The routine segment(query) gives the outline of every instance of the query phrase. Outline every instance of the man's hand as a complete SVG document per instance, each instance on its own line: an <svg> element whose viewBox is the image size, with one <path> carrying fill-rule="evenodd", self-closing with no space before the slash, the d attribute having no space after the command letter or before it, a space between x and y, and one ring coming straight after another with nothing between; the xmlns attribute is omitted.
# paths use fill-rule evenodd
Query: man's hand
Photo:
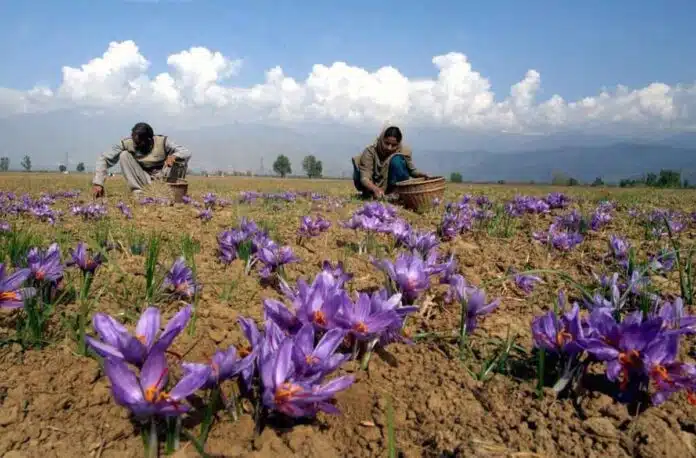
<svg viewBox="0 0 696 458"><path fill-rule="evenodd" d="M173 155L169 155L165 160L165 165L169 167L173 166L176 160L176 157Z"/></svg>
<svg viewBox="0 0 696 458"><path fill-rule="evenodd" d="M385 195L383 190L382 189L377 187L373 192L376 199L383 199Z"/></svg>
<svg viewBox="0 0 696 458"><path fill-rule="evenodd" d="M94 184L92 188L92 193L95 198L98 198L103 196L104 194L104 187L99 185Z"/></svg>

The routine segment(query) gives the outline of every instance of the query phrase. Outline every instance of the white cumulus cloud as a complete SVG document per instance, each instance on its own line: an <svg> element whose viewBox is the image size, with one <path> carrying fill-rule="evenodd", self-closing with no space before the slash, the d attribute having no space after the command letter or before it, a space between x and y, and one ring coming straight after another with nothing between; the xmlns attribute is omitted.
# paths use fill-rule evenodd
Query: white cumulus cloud
<svg viewBox="0 0 696 458"><path fill-rule="evenodd" d="M250 120L279 122L328 121L359 125L382 125L385 121L486 131L544 132L560 129L618 125L622 127L692 129L696 126L696 83L671 86L657 81L643 88L632 89L622 86L570 102L558 94L540 100L542 74L531 68L503 97L496 97L487 78L476 71L464 54L455 52L433 57L434 77L427 79L409 79L394 67L386 66L373 72L342 62L314 65L306 79L299 81L286 76L280 67L268 69L263 82L249 87L235 86L234 79L243 63L203 47L194 47L168 56L169 71L152 76L148 72L151 64L133 41L111 42L104 54L76 68L62 67L62 81L57 88L36 87L28 91L0 88L0 117L72 108L97 112L139 109L190 125L194 123L219 123Z"/></svg>

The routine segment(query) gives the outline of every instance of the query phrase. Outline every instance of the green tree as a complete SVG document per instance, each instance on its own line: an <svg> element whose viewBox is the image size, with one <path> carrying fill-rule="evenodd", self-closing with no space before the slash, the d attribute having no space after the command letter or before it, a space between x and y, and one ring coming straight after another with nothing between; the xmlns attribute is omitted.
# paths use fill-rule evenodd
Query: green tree
<svg viewBox="0 0 696 458"><path fill-rule="evenodd" d="M9 157L3 157L1 158L0 159L0 171L8 171L9 169L10 160Z"/></svg>
<svg viewBox="0 0 696 458"><path fill-rule="evenodd" d="M667 169L663 169L659 171L659 175L657 179L656 186L663 188L680 188L682 183L681 177L681 173L678 171Z"/></svg>
<svg viewBox="0 0 696 458"><path fill-rule="evenodd" d="M32 164L30 156L26 155L25 155L22 160L21 165L24 169L24 170L28 172L31 171L32 165Z"/></svg>
<svg viewBox="0 0 696 458"><path fill-rule="evenodd" d="M76 167L76 171L81 173L85 171L85 166L84 162L79 162Z"/></svg>
<svg viewBox="0 0 696 458"><path fill-rule="evenodd" d="M557 171L552 173L552 179L551 181L553 185L560 185L558 186L568 185L568 184L570 177L566 174L563 172Z"/></svg>
<svg viewBox="0 0 696 458"><path fill-rule="evenodd" d="M62 164L59 166L59 170L61 173L67 171L67 166L66 166Z"/></svg>
<svg viewBox="0 0 696 458"><path fill-rule="evenodd" d="M287 175L292 173L291 163L287 156L280 154L276 159L273 164L273 169L275 173L279 175L283 178Z"/></svg>
<svg viewBox="0 0 696 458"><path fill-rule="evenodd" d="M657 185L658 179L657 175L654 173L650 172L645 176L645 180L644 180L646 185L649 186L653 187Z"/></svg>
<svg viewBox="0 0 696 458"><path fill-rule="evenodd" d="M567 184L569 186L575 186L579 185L579 181L576 179L572 177L570 177L569 179L568 177Z"/></svg>
<svg viewBox="0 0 696 458"><path fill-rule="evenodd" d="M303 160L302 166L309 179L310 178L322 178L323 166L322 161L318 160L314 155L307 155Z"/></svg>
<svg viewBox="0 0 696 458"><path fill-rule="evenodd" d="M596 187L599 186L604 186L605 183L601 177L596 177L592 184L592 186Z"/></svg>
<svg viewBox="0 0 696 458"><path fill-rule="evenodd" d="M450 182L455 183L461 183L463 182L463 178L460 172L452 172L450 176Z"/></svg>

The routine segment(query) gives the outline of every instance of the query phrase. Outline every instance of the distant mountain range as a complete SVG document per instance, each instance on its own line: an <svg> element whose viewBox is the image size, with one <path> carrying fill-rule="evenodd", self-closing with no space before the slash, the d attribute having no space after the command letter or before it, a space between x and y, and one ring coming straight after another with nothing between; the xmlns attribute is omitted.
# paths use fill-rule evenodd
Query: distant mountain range
<svg viewBox="0 0 696 458"><path fill-rule="evenodd" d="M658 173L660 169L671 169L681 171L683 177L694 183L696 176L696 148L677 147L661 144L619 143L605 146L573 146L525 151L501 153L493 153L485 151L461 152L433 152L429 156L437 160L429 160L423 166L435 173L447 176L453 172L460 172L465 181L493 181L504 180L510 182L549 182L555 173L561 173L584 182L590 182L599 176L606 182L616 182L625 178L637 178L649 172Z"/></svg>
<svg viewBox="0 0 696 458"><path fill-rule="evenodd" d="M413 148L415 165L427 172L446 176L458 171L468 181L549 182L556 171L585 182L601 177L606 182L613 182L666 168L680 170L685 178L696 183L696 132L655 131L621 132L610 126L603 132L568 131L541 135L470 132L452 128L420 126L404 128L405 141ZM374 140L378 129L355 128L335 123L294 124L231 123L220 120L218 125L195 126L177 125L165 118L153 119L144 116L159 133L164 133L193 152L191 167L195 170L249 171L272 173L272 163L279 154L288 155L294 174L302 174L301 164L304 156L313 154L322 161L325 176L348 177L352 175L351 158ZM69 154L68 169L73 171L78 162L84 162L88 170L92 170L99 153L108 149L121 138L128 135L133 124L141 119L139 114L86 114L68 110L60 112L32 114L0 119L0 156L9 156L11 169L18 169L23 155L29 154L36 170L56 170Z"/></svg>

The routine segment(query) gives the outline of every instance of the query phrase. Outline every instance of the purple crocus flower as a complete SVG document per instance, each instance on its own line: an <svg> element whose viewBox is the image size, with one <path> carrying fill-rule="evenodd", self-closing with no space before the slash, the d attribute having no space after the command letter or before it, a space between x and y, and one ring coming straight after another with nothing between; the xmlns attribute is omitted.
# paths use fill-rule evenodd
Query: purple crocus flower
<svg viewBox="0 0 696 458"><path fill-rule="evenodd" d="M651 398L653 405L659 405L666 401L672 394L690 386L694 383L689 373L693 372L693 367L677 361L679 342L679 336L675 334L661 336L646 347L642 355L642 362L645 373L654 389Z"/></svg>
<svg viewBox="0 0 696 458"><path fill-rule="evenodd" d="M387 312L392 311L397 315L398 319L395 319L392 323L380 336L380 345L385 346L393 342L398 342L411 344L412 342L405 336L404 323L408 315L418 311L418 307L414 306L402 306L402 295L398 293L390 297L386 289L381 289L371 294L371 313L376 315Z"/></svg>
<svg viewBox="0 0 696 458"><path fill-rule="evenodd" d="M119 201L116 206L127 219L132 219L132 214L131 210L124 202L120 201Z"/></svg>
<svg viewBox="0 0 696 458"><path fill-rule="evenodd" d="M155 416L177 416L188 411L190 407L183 403L185 399L203 386L209 378L211 370L209 366L197 364L188 366L186 373L170 391L165 391L168 380L169 370L164 352L160 349L150 353L142 366L139 379L123 360L108 358L104 359L104 370L111 383L112 393L117 404L127 407L136 417L145 418Z"/></svg>
<svg viewBox="0 0 696 458"><path fill-rule="evenodd" d="M338 285L341 286L352 279L354 275L351 273L347 273L344 268L343 262L339 260L336 264L336 267L333 267L329 260L324 260L322 263L322 271L331 275L336 280Z"/></svg>
<svg viewBox="0 0 696 458"><path fill-rule="evenodd" d="M188 299L194 296L199 289L199 285L194 280L192 270L186 266L184 257L179 257L174 263L165 277L162 286L164 288L168 288L173 290L173 294L179 297Z"/></svg>
<svg viewBox="0 0 696 458"><path fill-rule="evenodd" d="M298 230L298 234L302 237L314 237L319 235L330 228L331 223L320 215L314 220L309 216L304 216L301 218L300 227Z"/></svg>
<svg viewBox="0 0 696 458"><path fill-rule="evenodd" d="M58 243L53 243L44 251L40 251L37 247L31 249L27 255L27 260L28 266L34 278L38 281L57 282L63 278L63 266L61 260L61 253Z"/></svg>
<svg viewBox="0 0 696 458"><path fill-rule="evenodd" d="M665 302L660 308L658 314L663 320L663 329L666 330L666 334L674 333L687 335L696 334L696 316L685 314L684 311L683 301L681 297L676 297L673 302Z"/></svg>
<svg viewBox="0 0 696 458"><path fill-rule="evenodd" d="M396 323L401 323L401 317L393 310L377 310L372 307L372 301L370 296L365 293L358 293L357 298L354 302L350 300L345 301L339 312L335 318L338 325L343 328L350 331L353 336L359 340L370 340L378 336Z"/></svg>
<svg viewBox="0 0 696 458"><path fill-rule="evenodd" d="M350 357L350 355L336 354L336 350L338 349L346 335L346 330L335 328L330 330L324 334L315 347L315 330L312 325L306 324L298 332L295 337L295 343L293 347L293 360L296 366L296 372L299 377L318 380L337 369L340 365Z"/></svg>
<svg viewBox="0 0 696 458"><path fill-rule="evenodd" d="M281 302L271 298L267 298L263 300L264 314L264 319L273 322L283 330L289 334L293 334L297 332L301 326L299 319L295 313L289 309L286 305Z"/></svg>
<svg viewBox="0 0 696 458"><path fill-rule="evenodd" d="M619 261L625 261L628 257L628 251L630 247L629 242L625 239L611 234L610 238L609 245L613 255Z"/></svg>
<svg viewBox="0 0 696 458"><path fill-rule="evenodd" d="M237 320L248 343L246 346L237 345L237 352L240 358L248 358L250 355L254 363L258 360L259 351L261 346L262 338L255 322L251 319L239 316ZM255 364L242 368L240 373L243 386L248 390L250 390L252 386L252 381L255 369Z"/></svg>
<svg viewBox="0 0 696 458"><path fill-rule="evenodd" d="M241 374L246 369L252 367L256 359L256 349L249 354L243 357L240 355L235 346L229 346L227 350L223 351L216 351L208 365L210 369L207 380L200 388L209 389L216 387L222 382ZM200 370L200 364L186 362L181 364L185 373Z"/></svg>
<svg viewBox="0 0 696 458"><path fill-rule="evenodd" d="M586 351L598 359L607 363L606 375L609 380L613 381L620 379L622 389L626 388L631 377L643 369L641 357L644 351L660 334L663 325L662 318L654 317L642 322L642 312L635 312L626 316L621 323L616 323L612 315L605 310L599 309L592 312L590 316L590 326L594 331L592 337L586 340Z"/></svg>
<svg viewBox="0 0 696 458"><path fill-rule="evenodd" d="M540 277L531 275L521 274L516 274L514 277L515 285L525 293L528 294L532 293L536 283L542 281Z"/></svg>
<svg viewBox="0 0 696 458"><path fill-rule="evenodd" d="M205 222L209 221L213 218L213 213L211 208L207 208L205 209L200 211L196 217L201 220Z"/></svg>
<svg viewBox="0 0 696 458"><path fill-rule="evenodd" d="M291 247L287 246L280 246L274 243L269 243L261 247L257 254L258 258L264 265L260 272L261 278L268 278L275 271L287 264L299 261L299 260L294 254Z"/></svg>
<svg viewBox="0 0 696 458"><path fill-rule="evenodd" d="M31 270L27 268L14 270L16 271L7 276L5 263L0 263L0 308L13 309L18 308L22 308L26 299L33 297L36 293L36 288L21 288L22 284L31 276Z"/></svg>
<svg viewBox="0 0 696 458"><path fill-rule="evenodd" d="M85 337L87 344L97 353L106 358L123 360L137 366L142 365L150 353L158 349L163 351L167 350L174 340L186 326L191 317L192 305L187 305L171 318L165 328L159 336L161 316L158 308L150 307L143 312L135 328L135 335L130 334L125 326L109 315L100 312L93 315L93 327L101 339L101 341L89 336Z"/></svg>
<svg viewBox="0 0 696 458"><path fill-rule="evenodd" d="M481 289L473 287L468 287L463 291L458 290L456 294L460 300L466 302L466 332L469 333L473 332L477 325L477 320L481 317L488 315L498 307L500 303L500 299L496 299L489 303L486 303L486 293Z"/></svg>
<svg viewBox="0 0 696 458"><path fill-rule="evenodd" d="M566 312L559 316L552 311L536 318L532 322L531 328L535 347L543 349L555 353L565 353L571 355L578 354L584 350L584 334L579 312L579 308L578 304L574 304L570 311Z"/></svg>
<svg viewBox="0 0 696 458"><path fill-rule="evenodd" d="M374 265L385 273L403 296L405 302L410 304L424 291L430 287L430 281L425 262L422 258L411 253L401 253L397 257L394 263L386 259L378 261L372 261Z"/></svg>
<svg viewBox="0 0 696 458"><path fill-rule="evenodd" d="M10 232L12 229L10 223L6 221L2 220L0 220L0 232Z"/></svg>
<svg viewBox="0 0 696 458"><path fill-rule="evenodd" d="M354 381L354 376L343 376L332 380L322 385L317 385L305 379L296 377L296 368L292 359L294 344L293 339L287 338L282 342L277 350L261 360L260 372L264 389L262 400L266 407L292 417L301 417L312 416L321 411L329 413L339 413L332 403L335 394L348 388Z"/></svg>
<svg viewBox="0 0 696 458"><path fill-rule="evenodd" d="M85 242L79 242L75 250L70 250L71 259L65 265L76 265L81 269L83 273L91 273L93 274L103 261L101 253L97 253L95 256L91 256Z"/></svg>

